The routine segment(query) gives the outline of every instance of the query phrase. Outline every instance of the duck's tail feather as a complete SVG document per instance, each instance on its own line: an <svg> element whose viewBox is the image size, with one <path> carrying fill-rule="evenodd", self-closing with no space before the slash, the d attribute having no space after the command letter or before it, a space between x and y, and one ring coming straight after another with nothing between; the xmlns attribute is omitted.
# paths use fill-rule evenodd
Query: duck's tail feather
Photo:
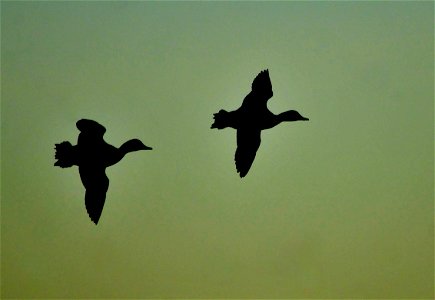
<svg viewBox="0 0 435 300"><path fill-rule="evenodd" d="M73 166L75 163L75 151L74 146L72 146L70 142L65 141L59 144L55 144L55 159L58 159L57 160L54 165L63 168L67 168Z"/></svg>
<svg viewBox="0 0 435 300"><path fill-rule="evenodd" d="M229 121L229 117L230 113L226 111L221 109L219 112L214 114L213 119L214 117L214 122L211 126L211 130L212 129L214 128L221 129L228 127L230 122Z"/></svg>

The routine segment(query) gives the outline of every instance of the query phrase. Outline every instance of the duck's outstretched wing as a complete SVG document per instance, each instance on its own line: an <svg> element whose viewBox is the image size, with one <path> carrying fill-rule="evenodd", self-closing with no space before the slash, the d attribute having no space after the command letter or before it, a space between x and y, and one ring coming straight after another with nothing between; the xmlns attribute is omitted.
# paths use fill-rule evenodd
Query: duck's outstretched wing
<svg viewBox="0 0 435 300"><path fill-rule="evenodd" d="M95 138L102 138L106 130L104 126L95 121L86 119L82 119L78 121L77 121L76 125L79 130L80 130L81 134L85 134L85 135L94 137Z"/></svg>
<svg viewBox="0 0 435 300"><path fill-rule="evenodd" d="M87 212L92 221L97 224L101 215L104 206L106 195L108 188L109 184L109 180L105 173L105 168L79 167L79 171L82 182L86 190L85 199L85 204Z"/></svg>
<svg viewBox="0 0 435 300"><path fill-rule="evenodd" d="M261 142L261 131L257 130L237 129L237 147L235 155L235 162L237 171L241 178L245 177L249 170L255 158L256 154Z"/></svg>
<svg viewBox="0 0 435 300"><path fill-rule="evenodd" d="M242 107L246 108L250 107L250 108L254 107L256 109L266 107L267 102L273 95L272 86L271 81L269 76L269 72L267 69L260 72L253 81L251 87L251 92L243 99Z"/></svg>
<svg viewBox="0 0 435 300"><path fill-rule="evenodd" d="M262 71L257 75L252 84L252 92L255 96L261 100L265 101L265 102L273 96L272 86L271 81L269 76L269 72L267 69Z"/></svg>

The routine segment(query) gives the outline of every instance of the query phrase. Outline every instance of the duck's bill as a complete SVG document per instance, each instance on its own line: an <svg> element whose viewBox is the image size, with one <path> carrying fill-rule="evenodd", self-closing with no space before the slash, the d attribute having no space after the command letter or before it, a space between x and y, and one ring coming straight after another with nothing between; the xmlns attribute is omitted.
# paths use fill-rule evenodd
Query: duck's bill
<svg viewBox="0 0 435 300"><path fill-rule="evenodd" d="M308 118L302 117L303 122L304 121L308 121L310 119Z"/></svg>

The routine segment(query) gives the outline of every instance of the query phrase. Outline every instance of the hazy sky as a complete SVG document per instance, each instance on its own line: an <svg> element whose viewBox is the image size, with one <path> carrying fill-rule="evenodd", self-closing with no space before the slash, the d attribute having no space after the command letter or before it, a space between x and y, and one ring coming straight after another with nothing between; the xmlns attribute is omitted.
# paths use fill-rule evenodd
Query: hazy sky
<svg viewBox="0 0 435 300"><path fill-rule="evenodd" d="M1 298L99 298L244 298L433 298L434 294L434 147L434 99L433 2L142 2L2 2L1 7L1 179ZM68 169L54 167L54 144L66 140L76 143L78 132L74 123L81 118L93 119L106 126L105 140L117 147L130 138L139 138L155 150L133 153L107 171L110 185L100 223L96 227L85 213L84 190L76 167ZM212 114L222 109L236 109L249 91L254 76L268 67L274 92L268 108L277 113L294 108L311 121L282 124L262 134L262 144L247 178L239 179L233 161L236 144L235 130L210 130Z"/></svg>

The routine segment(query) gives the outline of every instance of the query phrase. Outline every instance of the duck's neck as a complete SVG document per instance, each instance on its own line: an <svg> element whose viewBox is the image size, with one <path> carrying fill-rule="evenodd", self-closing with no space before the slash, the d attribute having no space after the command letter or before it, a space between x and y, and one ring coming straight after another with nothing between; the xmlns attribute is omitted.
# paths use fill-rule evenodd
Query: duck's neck
<svg viewBox="0 0 435 300"><path fill-rule="evenodd" d="M293 110L290 110L279 114L277 118L279 123L284 122L297 121L308 120L308 119L300 115L297 111Z"/></svg>
<svg viewBox="0 0 435 300"><path fill-rule="evenodd" d="M278 118L279 123L286 122L295 121L294 119L290 117L288 112L284 112L279 114L277 120Z"/></svg>
<svg viewBox="0 0 435 300"><path fill-rule="evenodd" d="M111 166L119 162L128 153L139 150L135 145L136 144L133 140L129 140L123 144L118 148L115 147L111 145L107 144L107 147L105 151L106 160L106 167Z"/></svg>
<svg viewBox="0 0 435 300"><path fill-rule="evenodd" d="M288 121L292 121L294 120L289 120L288 116L289 115L284 112L277 115L273 115L273 117L268 119L268 120L267 124L263 124L265 125L263 129L269 129L274 127L278 125L283 122Z"/></svg>
<svg viewBox="0 0 435 300"><path fill-rule="evenodd" d="M133 147L132 146L132 141L134 140L130 140L122 144L119 148L119 153L121 156L121 158L125 156L128 153L133 152L138 150Z"/></svg>
<svg viewBox="0 0 435 300"><path fill-rule="evenodd" d="M284 112L279 114L274 118L275 125L274 123L274 126L278 125L283 122L286 122L295 121L294 119L290 118L289 119L289 114L288 112Z"/></svg>

